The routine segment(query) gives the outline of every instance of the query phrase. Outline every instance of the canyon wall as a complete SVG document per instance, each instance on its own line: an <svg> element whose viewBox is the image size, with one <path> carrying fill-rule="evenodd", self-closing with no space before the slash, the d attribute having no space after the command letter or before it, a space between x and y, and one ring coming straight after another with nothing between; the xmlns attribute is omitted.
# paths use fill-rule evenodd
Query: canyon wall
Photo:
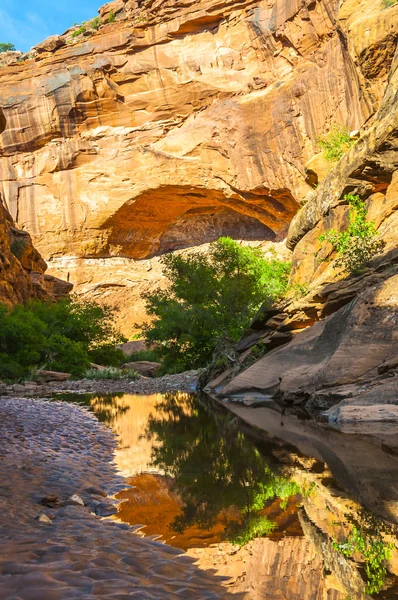
<svg viewBox="0 0 398 600"><path fill-rule="evenodd" d="M79 268L91 273L93 293L100 297L103 281L99 276L96 260L128 259L134 271L145 272L147 258L216 239L222 234L245 240L282 240L295 213L311 192L305 166L318 152L317 139L336 121L355 131L369 124L381 103L393 57L398 27L395 6L387 10L368 0L347 0L341 7L337 0L312 1L206 0L184 2L149 0L142 2L118 0L99 9L104 25L79 33L77 26L38 45L28 56L1 68L0 99L4 129L0 136L0 190L17 225L30 233L37 248L57 273L80 281ZM131 289L128 295L130 305L138 298ZM124 286L124 273L117 285ZM116 22L106 22L113 13Z"/></svg>
<svg viewBox="0 0 398 600"><path fill-rule="evenodd" d="M37 250L33 247L31 237L27 232L16 228L12 219L0 196L0 302L9 305L23 302L30 299L39 299L44 300L61 298L71 291L73 285L46 273L47 265Z"/></svg>

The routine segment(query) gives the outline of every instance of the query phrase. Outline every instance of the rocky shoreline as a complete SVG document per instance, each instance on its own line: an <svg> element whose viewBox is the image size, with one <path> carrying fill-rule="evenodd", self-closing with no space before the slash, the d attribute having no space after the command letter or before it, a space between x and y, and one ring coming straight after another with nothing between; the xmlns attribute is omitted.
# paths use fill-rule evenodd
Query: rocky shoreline
<svg viewBox="0 0 398 600"><path fill-rule="evenodd" d="M114 502L112 495L127 486L112 464L115 441L111 432L99 423L93 414L81 407L63 402L50 402L40 399L0 397L0 462L2 475L0 483L0 599L5 600L64 600L77 597L87 600L114 598L167 599L181 598L204 599L224 598L227 594L221 579L201 570L178 550L134 533L135 528L98 516L112 512Z"/></svg>
<svg viewBox="0 0 398 600"><path fill-rule="evenodd" d="M137 380L89 380L89 379L61 381L53 381L42 385L28 381L23 384L15 384L7 385L0 383L0 396L3 394L8 397L52 397L56 394L61 393L84 393L107 394L119 393L147 395L157 393L165 393L173 391L181 391L190 392L195 391L197 385L199 372L195 370L154 378L146 377L141 377Z"/></svg>

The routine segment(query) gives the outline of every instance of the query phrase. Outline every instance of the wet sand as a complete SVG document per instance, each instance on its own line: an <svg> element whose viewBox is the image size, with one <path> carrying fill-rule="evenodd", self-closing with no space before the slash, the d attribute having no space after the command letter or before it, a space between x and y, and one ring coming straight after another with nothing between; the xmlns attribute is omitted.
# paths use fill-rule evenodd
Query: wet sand
<svg viewBox="0 0 398 600"><path fill-rule="evenodd" d="M96 516L112 508L109 497L126 487L126 481L118 476L113 461L115 441L111 432L99 423L93 414L78 406L60 402L48 402L38 399L0 397L0 600L16 600L119 599L130 598L168 600L182 598L193 600L227 598L242 599L243 594L233 594L225 587L226 581L209 571L200 570L189 557L174 548L134 534L133 527ZM61 506L50 508L41 504L42 499L50 495L58 496ZM67 504L73 494L80 496L86 506ZM51 522L38 521L44 514Z"/></svg>

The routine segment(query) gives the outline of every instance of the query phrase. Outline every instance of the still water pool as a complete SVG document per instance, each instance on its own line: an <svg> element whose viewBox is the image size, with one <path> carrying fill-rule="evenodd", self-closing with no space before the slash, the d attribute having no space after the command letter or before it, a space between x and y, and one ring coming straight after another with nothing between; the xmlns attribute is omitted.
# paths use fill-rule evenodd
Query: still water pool
<svg viewBox="0 0 398 600"><path fill-rule="evenodd" d="M267 433L246 426L240 419L209 399L186 393L170 393L147 396L127 395L61 395L62 399L88 405L100 420L113 429L118 441L115 457L117 468L131 486L116 496L120 503L116 519L134 525L142 525L142 532L185 550L230 542L242 545L255 538L267 538L277 543L292 538L311 544L323 558L325 577L333 576L342 590L335 597L343 600L365 598L398 598L398 547L396 526L398 513L398 457L378 439L360 439L356 436L322 429L320 425L287 418L276 438L272 424L275 419L282 421L276 413L252 412L268 422L271 430Z"/></svg>

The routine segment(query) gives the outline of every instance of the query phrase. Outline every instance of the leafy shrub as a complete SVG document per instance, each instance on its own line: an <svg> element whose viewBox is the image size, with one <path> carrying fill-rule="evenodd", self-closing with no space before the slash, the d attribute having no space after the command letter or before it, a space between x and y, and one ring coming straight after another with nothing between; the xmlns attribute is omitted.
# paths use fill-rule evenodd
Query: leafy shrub
<svg viewBox="0 0 398 600"><path fill-rule="evenodd" d="M338 257L336 261L336 266L344 268L347 272L356 273L360 272L363 268L372 258L383 250L385 243L377 239L377 233L374 222L366 220L367 212L365 202L360 199L359 196L348 194L343 197L350 204L349 217L349 227L344 231L338 232L332 229L323 234L318 238L320 242L329 242L338 253Z"/></svg>
<svg viewBox="0 0 398 600"><path fill-rule="evenodd" d="M354 140L350 136L350 132L348 128L338 124L333 124L329 132L318 140L319 145L324 151L324 156L327 160L335 162L339 160L348 150L354 143Z"/></svg>
<svg viewBox="0 0 398 600"><path fill-rule="evenodd" d="M85 378L92 380L137 380L140 376L137 372L132 369L127 369L123 370L118 368L112 367L108 367L102 370L92 369L88 369L85 374Z"/></svg>
<svg viewBox="0 0 398 600"><path fill-rule="evenodd" d="M76 37L86 32L87 30L84 24L82 24L79 28L72 33L72 37Z"/></svg>
<svg viewBox="0 0 398 600"><path fill-rule="evenodd" d="M15 47L14 44L10 43L0 43L0 53L11 51L15 51Z"/></svg>
<svg viewBox="0 0 398 600"><path fill-rule="evenodd" d="M105 362L106 352L116 344L122 342L123 338L114 327L113 320L113 311L107 307L101 307L94 303L81 304L66 298L56 303L44 302L31 302L25 306L19 305L12 308L0 305L0 379L14 380L26 377L32 368L45 367L52 370L65 371L77 376L82 376L99 352L103 352Z"/></svg>
<svg viewBox="0 0 398 600"><path fill-rule="evenodd" d="M28 243L26 238L15 238L12 242L10 246L11 253L19 260L21 259L24 253Z"/></svg>
<svg viewBox="0 0 398 600"><path fill-rule="evenodd" d="M398 2L398 0L382 0L383 8L385 9L393 6L397 4Z"/></svg>
<svg viewBox="0 0 398 600"><path fill-rule="evenodd" d="M294 300L298 300L306 296L309 292L309 285L307 284L301 284L297 282L296 283L292 285L290 289L292 290Z"/></svg>
<svg viewBox="0 0 398 600"><path fill-rule="evenodd" d="M359 521L353 521L351 532L348 538L341 542L333 541L333 548L350 559L358 554L364 562L364 569L366 577L366 593L370 595L378 594L383 589L387 575L386 563L391 559L391 552L394 548L394 544L386 542L384 539L385 532L390 534L394 531L388 527L378 518L368 513L361 512L359 516Z"/></svg>
<svg viewBox="0 0 398 600"><path fill-rule="evenodd" d="M133 352L127 356L123 355L123 363L119 363L121 364L129 362L143 361L158 362L160 357L158 352L155 350L146 349L142 350L138 350Z"/></svg>
<svg viewBox="0 0 398 600"><path fill-rule="evenodd" d="M102 19L98 16L91 20L89 24L91 29L98 30L103 24L103 23Z"/></svg>
<svg viewBox="0 0 398 600"><path fill-rule="evenodd" d="M114 13L111 9L108 17L108 23L112 23L115 22L116 18Z"/></svg>
<svg viewBox="0 0 398 600"><path fill-rule="evenodd" d="M232 544L236 544L242 547L254 539L261 537L265 537L271 534L278 526L276 522L269 520L267 516L263 515L251 515L240 522L233 521L229 523L226 529L227 538Z"/></svg>
<svg viewBox="0 0 398 600"><path fill-rule="evenodd" d="M162 258L164 273L169 278L169 286L165 289L158 289L153 292L143 296L148 314L154 318L153 322L142 327L148 345L155 343L159 345L159 354L166 369L171 367L175 371L205 366L210 359L218 342L223 339L237 341L266 297L271 303L283 295L287 288L290 265L276 259L265 260L259 249L243 247L229 238L221 238L210 245L208 253L192 252L185 257L169 254Z"/></svg>

